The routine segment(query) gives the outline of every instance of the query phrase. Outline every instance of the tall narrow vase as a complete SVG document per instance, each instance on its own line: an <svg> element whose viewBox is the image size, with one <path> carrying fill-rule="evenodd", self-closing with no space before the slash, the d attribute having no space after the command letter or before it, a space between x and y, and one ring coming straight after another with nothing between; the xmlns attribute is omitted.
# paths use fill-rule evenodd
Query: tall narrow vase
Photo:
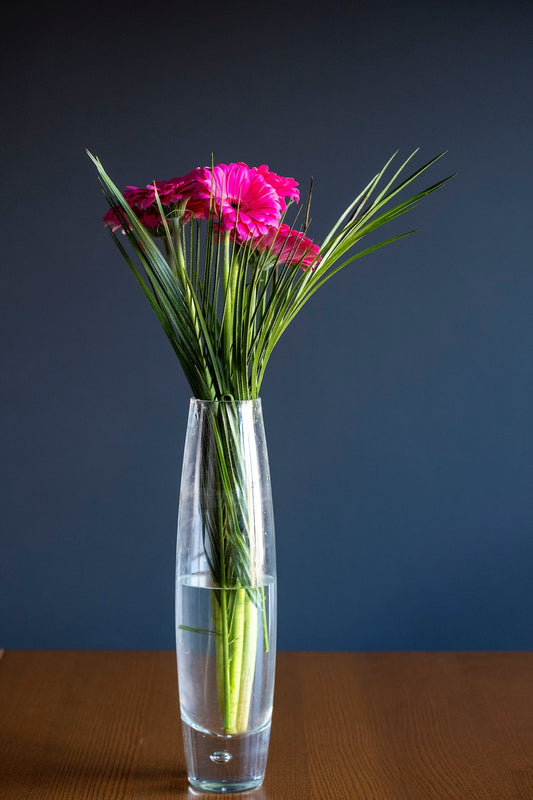
<svg viewBox="0 0 533 800"><path fill-rule="evenodd" d="M276 643L276 590L274 525L267 451L260 400L210 402L191 399L183 462L178 523L176 581L176 636L180 705L189 784L199 790L221 793L243 791L259 786L263 782L267 759L273 699Z"/></svg>

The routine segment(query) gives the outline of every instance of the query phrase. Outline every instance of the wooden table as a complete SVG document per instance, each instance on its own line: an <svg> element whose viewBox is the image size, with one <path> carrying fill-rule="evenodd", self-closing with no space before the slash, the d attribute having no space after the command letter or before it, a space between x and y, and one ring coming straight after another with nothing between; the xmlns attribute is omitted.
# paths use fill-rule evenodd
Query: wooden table
<svg viewBox="0 0 533 800"><path fill-rule="evenodd" d="M264 787L253 792L228 796L267 800L533 800L533 653L280 653L278 660L275 706L269 763ZM0 661L0 800L176 800L200 796L187 786L180 730L174 653L167 652L105 652L7 651Z"/></svg>

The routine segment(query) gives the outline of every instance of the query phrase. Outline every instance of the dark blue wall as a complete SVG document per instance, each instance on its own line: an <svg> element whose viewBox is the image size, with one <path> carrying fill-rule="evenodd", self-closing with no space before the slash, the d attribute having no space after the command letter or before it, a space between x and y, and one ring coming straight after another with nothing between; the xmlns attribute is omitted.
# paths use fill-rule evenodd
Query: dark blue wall
<svg viewBox="0 0 533 800"><path fill-rule="evenodd" d="M306 184L315 179L312 234L319 241L341 210L393 151L422 147L421 161L448 148L433 177L459 172L448 188L428 199L404 223L422 231L349 267L316 296L282 340L270 364L262 394L270 453L277 525L281 649L528 649L533 645L531 576L533 556L533 271L531 255L532 8L529 2L404 3L293 4L281 12L247 3L206 5L152 3L142 16L121 2L79 7L59 2L28 15L14 10L4 37L2 244L2 497L0 646L15 648L173 648L174 541L178 486L189 390L159 325L100 223L105 206L86 147L99 156L119 186L172 177L211 160L263 163Z"/></svg>

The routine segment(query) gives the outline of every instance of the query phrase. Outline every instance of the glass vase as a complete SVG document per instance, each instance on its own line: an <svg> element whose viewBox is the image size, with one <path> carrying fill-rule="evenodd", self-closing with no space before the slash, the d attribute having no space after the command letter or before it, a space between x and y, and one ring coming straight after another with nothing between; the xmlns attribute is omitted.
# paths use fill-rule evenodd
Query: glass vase
<svg viewBox="0 0 533 800"><path fill-rule="evenodd" d="M189 783L199 791L220 793L246 791L262 784L266 768L273 700L276 644L276 589L274 524L268 459L260 400L232 401L204 401L191 399L183 460L178 521L176 572L176 639L180 706Z"/></svg>

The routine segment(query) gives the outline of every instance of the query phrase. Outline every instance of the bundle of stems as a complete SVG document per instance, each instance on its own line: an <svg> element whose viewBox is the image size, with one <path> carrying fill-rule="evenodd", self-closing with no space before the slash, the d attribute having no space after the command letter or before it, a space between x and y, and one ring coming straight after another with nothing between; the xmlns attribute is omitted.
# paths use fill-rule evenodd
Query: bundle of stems
<svg viewBox="0 0 533 800"><path fill-rule="evenodd" d="M215 402L205 413L202 434L200 466L200 504L203 524L204 548L213 584L217 589L212 590L212 627L215 639L217 682L224 731L227 735L247 731L258 645L267 652L270 647L264 584L263 551L255 545L262 540L264 532L258 528L257 520L262 498L258 495L260 482L254 473L255 455L245 451L243 439L252 432L242 419L239 406L230 402Z"/></svg>
<svg viewBox="0 0 533 800"><path fill-rule="evenodd" d="M445 154L440 154L404 178L416 150L390 175L394 155L349 205L322 242L312 263L292 254L280 256L274 248L260 248L253 240L242 242L233 230L224 229L214 197L207 220L184 215L184 205L164 209L155 192L161 223L156 234L145 227L97 158L89 154L96 166L108 203L120 221L123 234L111 232L114 240L160 322L180 362L195 398L216 402L205 444L207 473L201 477L206 486L213 482L218 486L217 501L207 490L201 508L206 552L214 588L212 607L216 640L218 685L224 729L228 734L246 731L260 619L266 632L263 598L254 578L250 524L238 426L229 402L258 398L268 361L280 337L315 292L340 270L360 258L415 231L408 231L357 250L360 241L415 207L420 200L445 185L448 177L398 202L398 196ZM310 197L301 236L306 231ZM268 638L265 632L262 646L268 649ZM131 248L126 249L123 233Z"/></svg>

